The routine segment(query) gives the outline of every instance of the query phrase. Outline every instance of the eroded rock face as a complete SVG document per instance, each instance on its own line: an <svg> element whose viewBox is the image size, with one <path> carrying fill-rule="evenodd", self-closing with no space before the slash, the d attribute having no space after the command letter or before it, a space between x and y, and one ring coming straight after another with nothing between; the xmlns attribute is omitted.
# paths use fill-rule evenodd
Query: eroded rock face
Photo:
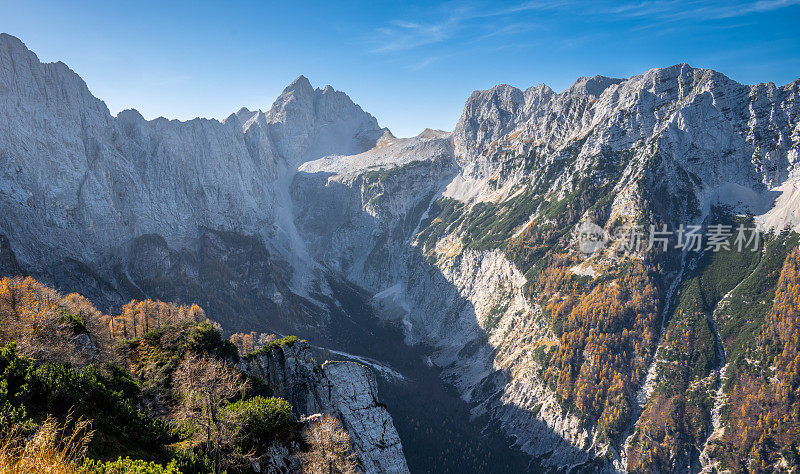
<svg viewBox="0 0 800 474"><path fill-rule="evenodd" d="M255 461L251 464L251 469L255 472L273 473L288 474L302 471L302 461L296 454L299 450L299 446L288 446L282 443L276 442L269 446L266 452L259 460Z"/></svg>
<svg viewBox="0 0 800 474"><path fill-rule="evenodd" d="M372 370L354 362L328 361L320 366L314 360L309 345L304 341L296 341L273 349L240 363L240 368L249 374L260 378L273 388L275 395L290 401L299 416L307 416L319 413L330 414L337 417L350 435L355 450L365 471L369 473L408 473L400 439L389 413L378 400L377 386Z"/></svg>
<svg viewBox="0 0 800 474"><path fill-rule="evenodd" d="M508 171L509 159L534 153L543 161L571 145L577 157L576 169L587 169L592 159L605 150L639 149L630 164L657 155L663 158L671 174L690 173L701 183L695 190L699 203L724 202L736 194L730 205L742 204L757 215L767 211L773 200L761 201L764 192L796 176L797 146L798 81L779 87L773 84L742 85L715 71L680 64L665 68L659 68L623 80L602 77L582 78L561 94L555 94L544 85L522 91L509 86L498 86L488 91L477 91L471 96L453 133L456 152L467 175L488 177L502 169L501 182L513 177Z"/></svg>
<svg viewBox="0 0 800 474"><path fill-rule="evenodd" d="M400 439L389 413L377 398L377 387L374 374L369 368L354 362L338 361L326 361L321 368L328 386L328 402L352 437L354 445L358 451L365 471L372 473L404 473L408 471Z"/></svg>

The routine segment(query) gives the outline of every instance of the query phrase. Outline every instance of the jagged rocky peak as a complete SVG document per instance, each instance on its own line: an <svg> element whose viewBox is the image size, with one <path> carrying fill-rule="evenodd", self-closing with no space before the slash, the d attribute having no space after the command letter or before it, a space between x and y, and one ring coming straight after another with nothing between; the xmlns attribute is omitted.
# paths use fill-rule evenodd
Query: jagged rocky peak
<svg viewBox="0 0 800 474"><path fill-rule="evenodd" d="M604 76L582 77L560 95L543 85L528 89L523 93L508 85L497 86L487 91L475 91L469 99L453 134L458 157L472 162L485 152L495 150L491 146L504 139L544 143L553 149L562 146L592 130L603 133L614 123L630 133L617 136L598 136L604 140L634 141L652 137L669 124L699 133L702 128L686 122L698 118L690 115L702 109L714 115L710 120L722 119L731 126L749 127L772 121L786 121L780 102L792 108L792 85L777 88L769 84L745 86L716 71L691 67L687 64L678 64L668 67L651 69L643 74L624 79L609 78ZM750 123L741 118L752 113L746 107L752 97L753 104L762 108L764 113L754 110L755 115ZM712 122L716 127L724 124Z"/></svg>
<svg viewBox="0 0 800 474"><path fill-rule="evenodd" d="M16 100L7 106L14 106L18 114L36 117L38 110L32 104L45 104L50 107L62 105L68 106L71 114L86 115L108 115L108 110L104 102L92 96L84 80L62 62L42 63L36 54L27 48L23 42L14 36L3 33L0 36L0 102L10 101L13 97L26 100Z"/></svg>
<svg viewBox="0 0 800 474"><path fill-rule="evenodd" d="M11 35L4 33L0 33L0 58L2 58L2 64L6 65L2 70L4 74L4 79L10 79L10 75L6 76L5 73L13 73L21 76L26 73L30 73L32 69L38 69L40 64L38 57L35 53L28 49L26 45L19 39ZM14 68L8 67L12 62L18 67Z"/></svg>
<svg viewBox="0 0 800 474"><path fill-rule="evenodd" d="M232 114L223 121L226 122L233 119L238 120L239 123L242 124L244 129L247 130L246 124L253 121L253 119L263 113L259 110L252 111L245 107L241 107L238 111Z"/></svg>
<svg viewBox="0 0 800 474"><path fill-rule="evenodd" d="M356 104L344 93L327 86L323 89L314 89L308 79L301 75L288 86L278 98L265 116L265 121L271 125L271 135L277 143L285 158L291 165L296 166L305 161L330 154L339 154L348 155L362 152L373 147L384 132L375 118Z"/></svg>
<svg viewBox="0 0 800 474"><path fill-rule="evenodd" d="M579 98L583 101L596 99L612 85L619 84L626 80L597 76L580 78L562 94L556 94L551 88L544 84L528 88L524 92L512 86L500 85L488 90L473 92L466 104L460 119L453 133L457 154L461 157L473 159L494 142L512 133L521 125L543 115L546 109L557 107L559 102L564 102L574 98Z"/></svg>
<svg viewBox="0 0 800 474"><path fill-rule="evenodd" d="M515 113L518 107L524 104L524 95L521 90L513 86L505 84L500 84L488 90L480 91L474 91L465 104L464 113L467 117L477 112L499 113L501 111Z"/></svg>
<svg viewBox="0 0 800 474"><path fill-rule="evenodd" d="M138 110L134 109L126 109L119 112L117 116L118 121L130 123L142 123L147 121L141 114Z"/></svg>
<svg viewBox="0 0 800 474"><path fill-rule="evenodd" d="M124 135L131 140L139 142L143 141L148 133L147 128L148 127L147 120L135 109L126 109L118 113L116 117L116 121Z"/></svg>
<svg viewBox="0 0 800 474"><path fill-rule="evenodd" d="M389 129L385 129L383 133L377 141L375 146L378 148L383 147L395 142L398 139L392 133Z"/></svg>
<svg viewBox="0 0 800 474"><path fill-rule="evenodd" d="M630 77L624 81L624 86L628 89L638 89L656 94L658 97L678 101L707 90L724 89L728 92L746 93L747 87L714 70L693 67L688 64L681 63L668 67L651 69L643 74Z"/></svg>
<svg viewBox="0 0 800 474"><path fill-rule="evenodd" d="M315 90L308 79L304 75L300 75L288 86L284 90L283 94L295 94L299 96L309 95L313 94Z"/></svg>
<svg viewBox="0 0 800 474"><path fill-rule="evenodd" d="M301 75L285 88L279 97L276 99L268 113L271 122L276 122L283 121L293 113L300 114L308 114L304 118L310 119L314 111L315 91L306 77Z"/></svg>
<svg viewBox="0 0 800 474"><path fill-rule="evenodd" d="M579 94L595 98L599 97L609 86L625 81L622 79L613 78L597 75L590 77L581 77L571 86L565 92L565 94Z"/></svg>
<svg viewBox="0 0 800 474"><path fill-rule="evenodd" d="M534 110L540 107L545 103L553 98L556 94L550 87L543 83L536 86L530 87L524 91L525 101L525 109L527 114L530 114Z"/></svg>
<svg viewBox="0 0 800 474"><path fill-rule="evenodd" d="M466 156L470 155L475 147L482 148L498 138L512 131L519 123L525 103L525 97L522 91L515 87L503 84L484 91L474 91L466 102L462 115L453 133L457 154Z"/></svg>
<svg viewBox="0 0 800 474"><path fill-rule="evenodd" d="M352 101L344 92L337 91L328 85L322 89L314 88L306 77L301 75L285 88L267 113L269 122L275 122L305 118L312 122L334 119L333 114L356 119L365 130L380 130L377 120Z"/></svg>

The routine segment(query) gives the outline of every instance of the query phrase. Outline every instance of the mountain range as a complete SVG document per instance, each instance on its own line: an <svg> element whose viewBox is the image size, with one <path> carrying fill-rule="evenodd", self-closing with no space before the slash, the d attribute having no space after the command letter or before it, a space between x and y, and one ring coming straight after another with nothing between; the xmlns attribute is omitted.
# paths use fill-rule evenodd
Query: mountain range
<svg viewBox="0 0 800 474"><path fill-rule="evenodd" d="M453 132L427 130L413 138L397 138L340 91L314 88L302 75L287 87L268 111L242 109L223 120L146 120L133 109L114 115L64 63L43 63L16 38L2 33L0 43L0 275L27 274L66 292L82 292L103 310L115 310L132 298L201 304L228 333L253 331L301 335L318 348L319 357L346 357L374 368L412 471L433 468L419 447L434 438L446 447L448 434L432 429L429 440L412 426L425 416L391 393L436 393L432 403L461 404L459 432L506 446L527 469L686 472L788 469L800 463L800 369L796 358L800 328L797 249L800 224L800 83L743 85L716 71L677 64L624 79L585 76L559 94L543 84L523 90L506 85L472 93ZM673 231L661 245L624 250L620 228L673 229L694 225L706 232L726 225L722 248L681 249ZM580 248L580 229L588 223L602 230L606 245L587 253ZM736 249L734 228L763 229L753 250ZM500 463L479 470L502 471Z"/></svg>

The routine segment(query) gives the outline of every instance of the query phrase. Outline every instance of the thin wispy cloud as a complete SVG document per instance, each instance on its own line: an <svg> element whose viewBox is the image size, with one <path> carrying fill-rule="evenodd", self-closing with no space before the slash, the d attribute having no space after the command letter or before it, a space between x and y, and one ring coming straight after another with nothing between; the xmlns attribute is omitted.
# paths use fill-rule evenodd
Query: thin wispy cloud
<svg viewBox="0 0 800 474"><path fill-rule="evenodd" d="M525 33L541 26L544 17L551 15L568 16L584 20L613 21L620 19L636 20L638 24L630 26L632 31L658 27L667 23L707 21L720 21L773 11L800 4L800 0L761 0L756 2L740 0L727 1L721 0L708 1L692 0L638 1L621 4L595 1L553 0L498 4L476 3L450 3L440 6L433 11L419 12L418 17L397 18L378 28L370 39L370 51L374 53L388 53L408 51L445 43L468 45L508 36ZM428 18L438 18L432 21Z"/></svg>
<svg viewBox="0 0 800 474"><path fill-rule="evenodd" d="M715 12L718 18L727 18L738 17L757 12L766 12L800 4L800 0L763 0L751 5L746 4L742 5L727 5L719 9Z"/></svg>
<svg viewBox="0 0 800 474"><path fill-rule="evenodd" d="M494 15L501 15L525 12L530 11L541 11L552 10L565 7L575 6L578 2L571 0L560 0L556 1L530 1L517 5L498 10Z"/></svg>
<svg viewBox="0 0 800 474"><path fill-rule="evenodd" d="M377 29L378 39L382 43L371 51L378 53L382 53L408 50L443 41L451 37L459 26L459 18L454 15L442 21L431 23L423 23L400 20L391 21L390 26Z"/></svg>
<svg viewBox="0 0 800 474"><path fill-rule="evenodd" d="M633 17L648 18L654 20L719 20L746 16L752 14L772 11L800 4L800 0L762 0L757 2L739 1L717 1L713 2L701 1L678 1L674 0L663 2L640 2L621 5L609 10L609 14Z"/></svg>
<svg viewBox="0 0 800 474"><path fill-rule="evenodd" d="M439 60L441 58L435 57L428 57L411 66L411 69L417 71L425 68Z"/></svg>
<svg viewBox="0 0 800 474"><path fill-rule="evenodd" d="M468 43L478 43L493 38L497 37L514 35L529 32L536 29L536 25L529 23L514 23L497 26L493 26L490 31L482 35L477 36Z"/></svg>
<svg viewBox="0 0 800 474"><path fill-rule="evenodd" d="M406 21L402 20L392 20L391 24L400 28L409 29L413 29L418 28L421 26L419 23Z"/></svg>
<svg viewBox="0 0 800 474"><path fill-rule="evenodd" d="M460 36L469 37L468 42L474 42L478 39L531 30L531 25L522 25L518 23L511 28L504 19L521 13L556 9L568 5L568 1L561 0L546 2L527 2L505 6L470 4L446 5L440 9L444 19L431 22L420 20L398 19L391 20L388 25L377 29L377 37L372 40L380 43L370 50L375 53L384 53L409 50L450 40ZM425 16L438 17L438 13Z"/></svg>

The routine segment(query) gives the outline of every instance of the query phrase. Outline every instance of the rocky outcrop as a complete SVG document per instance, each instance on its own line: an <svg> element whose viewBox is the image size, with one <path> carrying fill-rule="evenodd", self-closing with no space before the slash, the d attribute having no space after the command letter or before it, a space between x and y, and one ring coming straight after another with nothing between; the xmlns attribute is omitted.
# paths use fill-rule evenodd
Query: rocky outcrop
<svg viewBox="0 0 800 474"><path fill-rule="evenodd" d="M321 367L327 387L323 386L323 392L329 393L326 402L342 421L343 425L351 435L365 471L371 473L407 473L408 469L403 452L401 442L390 415L384 406L377 400L377 387L374 374L369 368L354 362L342 361L326 361Z"/></svg>
<svg viewBox="0 0 800 474"><path fill-rule="evenodd" d="M275 442L269 446L263 456L251 464L251 469L256 472L287 474L294 473L302 471L302 461L297 454L301 448L294 443L289 446L283 443Z"/></svg>
<svg viewBox="0 0 800 474"><path fill-rule="evenodd" d="M401 442L390 415L383 405L378 401L377 386L373 373L368 367L353 362L339 361L328 361L319 366L314 359L309 345L304 341L296 341L261 351L256 355L240 362L240 369L265 381L273 390L276 396L280 396L291 402L299 417L319 413L332 414L338 418L351 437L354 448L361 461L362 468L368 473L408 473Z"/></svg>

